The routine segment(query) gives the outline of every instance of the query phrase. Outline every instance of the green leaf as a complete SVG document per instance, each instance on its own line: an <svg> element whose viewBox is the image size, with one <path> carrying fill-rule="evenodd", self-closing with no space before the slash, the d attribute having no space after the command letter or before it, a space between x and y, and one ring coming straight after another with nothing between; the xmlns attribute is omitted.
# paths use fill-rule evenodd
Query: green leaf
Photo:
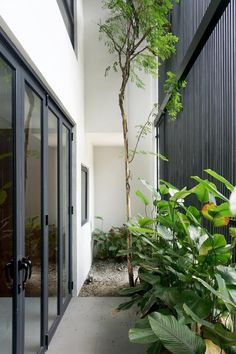
<svg viewBox="0 0 236 354"><path fill-rule="evenodd" d="M212 249L216 250L225 246L226 246L226 241L224 235L220 234L214 234L212 238L210 237L203 243L199 251L199 255L207 255Z"/></svg>
<svg viewBox="0 0 236 354"><path fill-rule="evenodd" d="M148 272L143 272L141 273L140 271L139 276L139 278L148 283L152 285L154 285L160 283L160 277L156 274L155 274Z"/></svg>
<svg viewBox="0 0 236 354"><path fill-rule="evenodd" d="M120 292L120 294L124 296L131 295L132 295L141 291L147 290L148 289L148 285L145 283L141 283L143 284L140 284L134 287L131 287L123 289Z"/></svg>
<svg viewBox="0 0 236 354"><path fill-rule="evenodd" d="M208 190L208 192L212 193L215 197L217 197L227 202L228 202L228 200L223 194L219 192L215 186L210 182L208 180L204 180L200 178L197 176L192 176L191 178L195 180L203 186Z"/></svg>
<svg viewBox="0 0 236 354"><path fill-rule="evenodd" d="M167 162L169 161L167 157L162 154L158 153L157 155L160 160Z"/></svg>
<svg viewBox="0 0 236 354"><path fill-rule="evenodd" d="M159 341L157 341L150 346L147 351L147 354L159 354L163 351L163 347L161 343L161 341L157 340Z"/></svg>
<svg viewBox="0 0 236 354"><path fill-rule="evenodd" d="M202 319L193 312L187 304L184 304L183 307L184 310L187 315L192 318L195 322L210 328L213 328L214 327L212 323L209 322Z"/></svg>
<svg viewBox="0 0 236 354"><path fill-rule="evenodd" d="M154 234L155 232L155 230L151 229L144 228L134 227L136 226L131 226L128 228L131 232L135 232L141 234L147 234L145 233Z"/></svg>
<svg viewBox="0 0 236 354"><path fill-rule="evenodd" d="M151 246L152 246L152 248L158 251L159 251L159 248L152 242L147 238L146 237L142 237L142 239L143 241Z"/></svg>
<svg viewBox="0 0 236 354"><path fill-rule="evenodd" d="M225 281L226 285L236 285L236 271L233 267L219 266L217 267L217 271Z"/></svg>
<svg viewBox="0 0 236 354"><path fill-rule="evenodd" d="M145 344L150 343L155 343L157 340L156 336L151 328L131 328L129 331L129 340L133 343Z"/></svg>
<svg viewBox="0 0 236 354"><path fill-rule="evenodd" d="M219 264L223 264L227 263L230 259L231 257L231 253L229 247L226 246L226 242L225 237L221 234L214 234L213 237L209 237L206 241L204 241L199 251L199 259L200 261L204 261L206 256L207 258L211 257L212 261L217 265Z"/></svg>
<svg viewBox="0 0 236 354"><path fill-rule="evenodd" d="M230 345L235 345L236 343L236 334L234 333L229 332L222 324L218 323L214 324L204 320L200 318L185 304L183 307L186 314L192 318L195 322L201 325L202 325L202 327L204 338L208 338L221 347L222 347L222 345L226 346Z"/></svg>
<svg viewBox="0 0 236 354"><path fill-rule="evenodd" d="M157 302L157 300L154 294L152 294L147 300L145 304L142 308L141 315L144 316L148 313L149 313L151 309Z"/></svg>
<svg viewBox="0 0 236 354"><path fill-rule="evenodd" d="M139 302L141 297L139 296L132 298L132 300L122 303L118 306L117 310L120 311L128 310L138 302Z"/></svg>
<svg viewBox="0 0 236 354"><path fill-rule="evenodd" d="M222 300L226 303L230 305L234 308L236 308L236 304L230 300L229 301L227 297L224 297L224 296L221 292L216 290L206 282L202 279L198 277L194 276L193 275L193 279L195 279L199 282L207 289L212 293Z"/></svg>
<svg viewBox="0 0 236 354"><path fill-rule="evenodd" d="M147 206L151 203L149 201L144 194L140 191L136 191L136 193L135 193L140 199L144 204L146 206Z"/></svg>
<svg viewBox="0 0 236 354"><path fill-rule="evenodd" d="M103 217L99 216L95 216L95 219L102 220L103 221L104 220Z"/></svg>
<svg viewBox="0 0 236 354"><path fill-rule="evenodd" d="M234 346L236 345L236 334L229 331L221 324L217 323L213 325L213 327L203 325L202 328L203 332L203 336L210 339L214 342L221 347L225 347Z"/></svg>
<svg viewBox="0 0 236 354"><path fill-rule="evenodd" d="M232 192L234 190L234 186L227 180L225 178L214 171L210 169L207 169L204 171L216 179L224 184L228 190Z"/></svg>
<svg viewBox="0 0 236 354"><path fill-rule="evenodd" d="M216 274L215 277L217 281L218 285L218 290L224 297L224 298L228 299L229 302L231 299L230 295L227 289L225 281L219 274ZM231 306L227 303L225 303L226 306L229 311L232 312L232 306Z"/></svg>
<svg viewBox="0 0 236 354"><path fill-rule="evenodd" d="M143 227L151 225L155 222L152 218L148 217L141 217L143 218L139 218L138 221L139 224L141 228L145 228Z"/></svg>
<svg viewBox="0 0 236 354"><path fill-rule="evenodd" d="M169 188L164 184L160 184L159 189L161 194L164 195L168 194L169 192Z"/></svg>
<svg viewBox="0 0 236 354"><path fill-rule="evenodd" d="M158 200L162 200L161 199L160 193L156 190L156 188L152 186L149 182L143 179L139 178L140 182L150 191L152 192L154 198Z"/></svg>
<svg viewBox="0 0 236 354"><path fill-rule="evenodd" d="M227 202L225 202L223 203L218 206L212 211L209 212L212 213L212 216L217 217L231 217L235 215L231 212L229 203Z"/></svg>
<svg viewBox="0 0 236 354"><path fill-rule="evenodd" d="M197 198L200 202L205 204L206 203L209 201L209 194L207 190L203 185L199 184L197 185L191 189L191 192L195 194L196 194Z"/></svg>
<svg viewBox="0 0 236 354"><path fill-rule="evenodd" d="M185 186L182 190L178 191L176 191L176 192L170 199L170 200L179 202L180 201L185 198L191 194L191 191L188 191L186 187Z"/></svg>
<svg viewBox="0 0 236 354"><path fill-rule="evenodd" d="M180 324L173 316L165 316L160 313L156 312L148 316L151 327L153 331L160 340L165 348L166 348L171 352L177 354L204 354L206 349L204 342L201 338L197 336L185 325Z"/></svg>
<svg viewBox="0 0 236 354"><path fill-rule="evenodd" d="M159 224L156 228L157 234L161 237L166 240L173 240L173 235L172 231L164 226L160 225Z"/></svg>
<svg viewBox="0 0 236 354"><path fill-rule="evenodd" d="M230 236L234 238L236 237L236 228L234 227L230 227L229 230Z"/></svg>

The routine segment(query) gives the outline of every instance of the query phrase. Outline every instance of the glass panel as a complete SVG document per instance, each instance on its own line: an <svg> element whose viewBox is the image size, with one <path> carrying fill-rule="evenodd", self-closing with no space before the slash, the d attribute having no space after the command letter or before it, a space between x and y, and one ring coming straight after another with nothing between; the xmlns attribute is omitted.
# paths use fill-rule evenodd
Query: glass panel
<svg viewBox="0 0 236 354"><path fill-rule="evenodd" d="M57 288L58 266L57 261L58 239L58 180L57 182L58 174L58 120L56 116L49 110L48 121L48 205L49 227L49 241L48 253L49 257L48 261L49 265L48 274L48 294L49 298L48 315L48 328L50 328L53 322L57 316Z"/></svg>
<svg viewBox="0 0 236 354"><path fill-rule="evenodd" d="M88 206L87 201L87 183L88 173L86 168L82 167L81 174L81 211L81 216L82 224L86 222L88 218L88 209L87 211Z"/></svg>
<svg viewBox="0 0 236 354"><path fill-rule="evenodd" d="M62 133L62 159L61 163L62 173L62 190L61 188L62 196L62 282L63 280L62 287L62 291L63 301L64 301L69 292L68 283L69 285L69 131L63 124Z"/></svg>
<svg viewBox="0 0 236 354"><path fill-rule="evenodd" d="M27 281L25 295L25 314L26 318L25 329L25 354L36 353L40 345L40 308L41 286L41 103L41 99L33 92L31 88L26 85L25 90L25 203L26 207L25 212L25 254L32 262L33 268L31 280Z"/></svg>
<svg viewBox="0 0 236 354"><path fill-rule="evenodd" d="M11 278L7 279L5 272L6 266L8 265L9 276L10 274L10 263L13 256L12 252L13 236L13 222L12 218L13 214L12 191L13 185L13 159L12 155L13 151L13 140L12 117L12 86L13 74L11 68L0 57L0 341L1 353L6 354L10 354L12 350L12 295L11 290L12 286L12 282Z"/></svg>

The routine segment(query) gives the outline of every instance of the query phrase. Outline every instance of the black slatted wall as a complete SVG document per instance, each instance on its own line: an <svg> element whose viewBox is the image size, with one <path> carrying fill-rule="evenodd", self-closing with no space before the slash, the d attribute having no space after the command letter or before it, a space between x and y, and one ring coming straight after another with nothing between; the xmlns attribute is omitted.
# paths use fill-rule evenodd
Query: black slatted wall
<svg viewBox="0 0 236 354"><path fill-rule="evenodd" d="M175 122L170 121L169 117L165 116L158 123L158 129L160 152L169 158L169 163L160 162L160 176L180 188L185 186L191 187L193 183L189 177L193 175L204 176L203 169L210 168L223 175L234 184L236 184L236 0L231 0L186 78L188 87L184 91L182 100L184 108ZM178 72L181 61L210 2L205 0L181 0L181 5L173 10L173 31L179 36L180 40L177 51L176 57L161 68L160 73L159 97L161 105L164 96L163 85L166 70Z"/></svg>

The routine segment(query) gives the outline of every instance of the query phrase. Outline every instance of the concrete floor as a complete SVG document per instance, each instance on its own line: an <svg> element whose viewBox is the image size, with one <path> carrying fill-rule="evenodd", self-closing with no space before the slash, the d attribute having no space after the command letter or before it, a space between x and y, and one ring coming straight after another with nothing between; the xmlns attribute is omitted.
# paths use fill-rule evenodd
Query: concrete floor
<svg viewBox="0 0 236 354"><path fill-rule="evenodd" d="M73 298L49 346L48 354L145 354L147 349L143 346L130 343L128 337L128 329L133 325L135 317L135 312L131 310L117 313L114 310L120 303L125 301L125 298L107 297L81 297L77 298Z"/></svg>

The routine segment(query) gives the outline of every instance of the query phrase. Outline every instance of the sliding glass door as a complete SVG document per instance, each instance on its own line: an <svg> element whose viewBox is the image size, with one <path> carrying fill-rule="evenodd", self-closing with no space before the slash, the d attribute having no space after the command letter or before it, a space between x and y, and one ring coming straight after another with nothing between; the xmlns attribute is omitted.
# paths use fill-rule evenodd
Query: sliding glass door
<svg viewBox="0 0 236 354"><path fill-rule="evenodd" d="M44 353L50 341L71 297L72 291L71 253L71 220L72 216L71 195L71 146L72 126L57 105L48 95L46 91L32 74L28 72L26 67L6 50L0 42L0 349L1 354L35 354ZM5 55L1 57L2 50Z"/></svg>
<svg viewBox="0 0 236 354"><path fill-rule="evenodd" d="M42 131L41 127L42 107L42 101L38 95L26 83L24 97L24 149L25 153L24 158L24 173L25 179L24 183L25 189L25 257L31 264L32 269L29 269L28 279L24 286L25 288L25 354L35 354L41 346L41 337L40 333L41 327L41 304L42 260L42 236L43 238L41 215L42 206L41 202L42 196L42 185L41 174L42 158L41 153Z"/></svg>
<svg viewBox="0 0 236 354"><path fill-rule="evenodd" d="M14 239L13 224L13 110L12 106L13 96L13 86L14 72L6 62L5 60L0 57L0 143L0 349L1 353L7 354L12 352L12 302L13 280L13 243Z"/></svg>

